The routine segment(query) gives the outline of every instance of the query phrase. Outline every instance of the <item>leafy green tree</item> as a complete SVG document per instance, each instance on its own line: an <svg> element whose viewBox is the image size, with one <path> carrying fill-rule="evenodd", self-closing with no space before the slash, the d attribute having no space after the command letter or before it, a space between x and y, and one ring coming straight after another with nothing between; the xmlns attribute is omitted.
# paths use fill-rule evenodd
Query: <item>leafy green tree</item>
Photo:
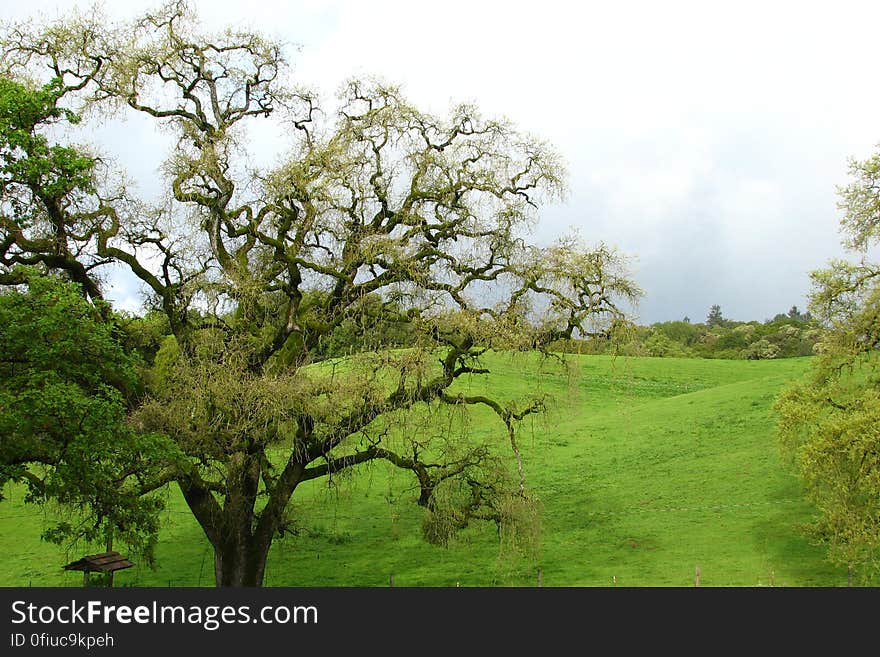
<svg viewBox="0 0 880 657"><path fill-rule="evenodd" d="M706 325L711 328L717 327L723 325L724 319L722 315L721 307L714 303L710 308L707 316Z"/></svg>
<svg viewBox="0 0 880 657"><path fill-rule="evenodd" d="M657 357L683 357L687 355L681 344L673 340L661 331L653 330L644 343L644 345L647 355Z"/></svg>
<svg viewBox="0 0 880 657"><path fill-rule="evenodd" d="M126 421L126 408L138 394L137 361L120 347L112 334L112 328L84 298L80 286L19 269L10 272L25 283L24 291L14 288L0 293L0 442L0 491L9 480L27 483L29 502L57 502L78 513L48 529L45 536L57 542L80 538L93 540L119 538L151 559L161 499L147 494L168 482L167 472L156 464L173 459L174 447L160 436L136 432Z"/></svg>
<svg viewBox="0 0 880 657"><path fill-rule="evenodd" d="M688 348L695 344L699 339L701 334L705 331L705 327L682 320L657 323L652 325L652 329L659 331L678 344L683 348Z"/></svg>
<svg viewBox="0 0 880 657"><path fill-rule="evenodd" d="M719 336L715 346L720 351L736 351L745 347L748 339L748 330L739 329L741 325L734 326L730 325L729 326L717 328L717 332Z"/></svg>
<svg viewBox="0 0 880 657"><path fill-rule="evenodd" d="M261 585L270 544L290 523L288 504L300 484L318 478L335 478L379 459L411 473L426 511L425 537L442 543L451 532L481 518L509 526L530 507L515 429L525 416L543 409L541 397L513 400L470 394L463 382L489 372L479 357L489 349L533 350L563 339L603 334L621 314L617 302L639 296L620 255L607 247L588 248L572 237L539 249L523 239L542 202L562 192L564 172L552 148L464 104L442 119L417 110L393 86L354 80L343 89L336 108L323 107L315 96L292 85L281 45L256 33L234 31L206 36L185 3L174 1L130 24L116 26L100 19L72 19L40 29L24 26L6 32L4 65L18 94L49 94L27 129L39 142L5 146L24 172L11 171L4 188L0 249L3 280L15 283L14 263L26 262L77 280L90 299L101 298L99 273L106 262L124 265L150 290L153 308L165 316L171 335L156 351L149 398L131 415L136 430L167 435L186 458L165 464L215 552L217 585ZM47 155L46 128L60 117L61 107L123 109L152 117L178 139L164 167L167 199L155 209L139 202L94 159L72 148L73 173ZM395 323L403 312L408 322L408 348L364 350L342 363L321 363L337 334ZM465 410L476 405L488 408L499 418L499 434L482 442L473 436L399 430L445 409ZM247 123L279 117L293 146L287 158L271 170L252 172L243 135ZM49 76L45 87L33 89L24 81Z"/></svg>
<svg viewBox="0 0 880 657"><path fill-rule="evenodd" d="M776 358L779 354L779 348L767 340L763 338L750 344L742 350L741 357L748 360L764 360Z"/></svg>
<svg viewBox="0 0 880 657"><path fill-rule="evenodd" d="M844 243L860 259L856 262L833 260L827 269L812 272L813 287L809 310L827 329L818 346L820 354L808 378L786 392L778 401L781 443L802 478L808 495L821 514L814 528L816 535L828 545L830 558L860 573L866 581L876 578L880 564L880 408L880 267L869 259L869 248L880 240L880 152L867 160L850 162L851 184L840 189Z"/></svg>
<svg viewBox="0 0 880 657"><path fill-rule="evenodd" d="M43 132L49 126L63 122L76 125L80 119L76 113L59 105L59 99L68 91L58 75L39 88L31 88L8 78L0 77L0 189L2 193L2 212L0 220L4 234L14 235L21 248L13 250L12 239L6 239L0 246L0 252L7 267L0 274L0 283L15 283L20 281L8 266L13 264L34 265L41 263L52 268L65 271L67 276L82 286L84 293L95 299L101 299L100 290L89 270L96 263L95 258L71 251L67 233L77 233L87 219L76 208L82 197L94 193L94 177L95 159L71 146L51 145Z"/></svg>

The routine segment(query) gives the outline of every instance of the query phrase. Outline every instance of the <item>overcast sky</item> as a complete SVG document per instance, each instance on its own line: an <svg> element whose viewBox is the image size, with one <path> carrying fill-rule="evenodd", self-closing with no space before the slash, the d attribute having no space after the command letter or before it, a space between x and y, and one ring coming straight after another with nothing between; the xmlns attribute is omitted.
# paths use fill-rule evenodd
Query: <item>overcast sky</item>
<svg viewBox="0 0 880 657"><path fill-rule="evenodd" d="M876 2L612 2L524 2L347 0L282 2L199 0L192 2L208 25L252 27L301 47L290 55L298 81L330 97L347 77L372 74L401 85L413 103L438 113L461 101L475 101L486 114L507 116L521 128L551 142L568 161L570 192L565 202L544 208L536 240L545 241L576 226L584 239L609 243L634 257L634 275L647 293L638 311L641 324L688 317L702 322L711 304L720 304L726 318L763 320L796 304L803 308L809 287L808 272L840 254L836 186L847 182L847 158L867 158L880 140L880 74L877 51L880 3ZM143 123L109 131L108 142L137 180L155 179L157 139ZM0 1L0 16L6 19L40 15L51 19L92 3L58 0ZM156 4L107 0L104 5L110 16L123 17ZM122 285L113 293L130 307L132 289Z"/></svg>

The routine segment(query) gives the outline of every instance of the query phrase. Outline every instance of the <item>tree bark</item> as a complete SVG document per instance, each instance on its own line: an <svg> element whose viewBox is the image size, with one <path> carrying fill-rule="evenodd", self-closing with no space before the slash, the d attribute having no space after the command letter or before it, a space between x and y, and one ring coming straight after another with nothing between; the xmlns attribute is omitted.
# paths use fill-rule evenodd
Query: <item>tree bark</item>
<svg viewBox="0 0 880 657"><path fill-rule="evenodd" d="M214 550L215 581L217 586L241 587L262 585L271 540L257 540L250 531L253 509L241 504L227 504L222 508L208 490L190 481L179 483L185 498Z"/></svg>
<svg viewBox="0 0 880 657"><path fill-rule="evenodd" d="M266 564L270 544L261 545L258 541L249 540L244 542L236 541L230 541L218 546L214 546L215 554L215 582L217 587L259 587L263 585Z"/></svg>
<svg viewBox="0 0 880 657"><path fill-rule="evenodd" d="M266 507L259 513L255 512L260 471L258 458L239 454L230 458L229 470L225 479L225 493L221 499L218 491L211 492L203 481L193 478L178 481L187 503L201 526L214 550L215 584L219 587L258 587L263 585L266 564L271 543L283 519L283 512L298 482L303 468L301 464L292 459L280 477L268 490L270 499Z"/></svg>

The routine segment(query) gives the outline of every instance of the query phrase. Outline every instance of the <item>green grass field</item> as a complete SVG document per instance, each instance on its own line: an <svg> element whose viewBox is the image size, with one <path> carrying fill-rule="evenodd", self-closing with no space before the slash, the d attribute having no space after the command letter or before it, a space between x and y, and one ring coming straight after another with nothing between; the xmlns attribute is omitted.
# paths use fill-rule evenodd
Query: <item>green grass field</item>
<svg viewBox="0 0 880 657"><path fill-rule="evenodd" d="M805 373L809 360L746 361L572 356L573 373L532 358L493 355L494 374L468 383L473 390L490 389L495 396L519 397L541 389L556 399L547 413L524 424L520 436L528 486L543 506L540 539L522 550L499 538L493 525L469 528L448 549L425 544L420 536L422 510L416 506L410 478L381 464L371 465L330 487L319 479L297 490L293 503L300 534L276 541L270 555L265 583L270 586L387 586L393 575L395 586L533 586L541 570L544 586L691 586L698 565L703 586L845 586L847 572L826 563L822 549L809 543L799 528L812 517L795 477L781 466L771 405L782 386ZM47 512L22 504L23 489L8 487L6 501L0 503L0 586L79 586L82 575L61 571L61 564L101 547L80 545L67 551L39 540ZM158 570L138 566L116 574L116 586L209 586L213 584L212 551L176 490L169 490L166 517L157 552ZM476 409L469 429L506 438L497 417Z"/></svg>

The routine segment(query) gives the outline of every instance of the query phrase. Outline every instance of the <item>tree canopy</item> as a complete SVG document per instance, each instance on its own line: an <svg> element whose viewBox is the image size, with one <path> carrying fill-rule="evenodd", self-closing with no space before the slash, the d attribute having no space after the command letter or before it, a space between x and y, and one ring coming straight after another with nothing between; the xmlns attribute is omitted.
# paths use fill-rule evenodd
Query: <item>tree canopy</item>
<svg viewBox="0 0 880 657"><path fill-rule="evenodd" d="M352 80L342 90L335 106L324 106L315 95L292 84L282 46L252 31L205 34L185 2L173 2L130 23L114 25L99 17L75 18L43 27L13 26L4 33L4 173L0 236L0 275L4 283L20 283L15 264L28 264L73 280L93 303L105 296L101 273L108 264L124 266L145 285L152 308L164 315L171 336L157 353L147 396L128 417L133 432L168 437L185 458L164 462L215 550L215 578L220 585L260 585L271 540L287 526L288 504L298 485L380 459L412 473L426 514L426 537L439 541L476 518L510 522L511 500L528 501L514 429L525 416L542 410L542 399L507 400L467 394L456 382L487 373L479 357L489 349L532 350L561 339L602 333L624 315L620 303L640 296L621 256L604 245L589 248L574 236L540 247L526 241L543 202L561 197L565 171L555 150L504 121L485 117L472 105L460 105L443 118L419 111L396 88L376 81ZM49 127L97 109L145 114L175 136L175 147L162 167L166 198L154 206L137 197L102 159L74 146L51 144ZM405 416L480 405L499 417L500 436L491 440L400 430ZM364 350L338 367L322 367L329 346L351 327L407 325L407 348ZM254 170L248 160L246 124L274 119L292 145L287 156L267 170Z"/></svg>
<svg viewBox="0 0 880 657"><path fill-rule="evenodd" d="M151 559L161 500L148 494L167 482L161 464L174 462L174 447L161 436L134 431L125 421L128 404L138 396L137 360L123 350L112 335L112 326L103 321L94 307L85 302L80 286L17 268L13 273L27 281L24 291L13 289L0 292L0 390L0 490L9 481L25 481L30 501L49 501L68 505L83 512L76 522L65 520L47 529L47 537L57 541L79 537L91 540L120 538Z"/></svg>
<svg viewBox="0 0 880 657"><path fill-rule="evenodd" d="M724 320L720 306L714 303L710 308L707 316L706 325L712 327L719 326L723 324Z"/></svg>

